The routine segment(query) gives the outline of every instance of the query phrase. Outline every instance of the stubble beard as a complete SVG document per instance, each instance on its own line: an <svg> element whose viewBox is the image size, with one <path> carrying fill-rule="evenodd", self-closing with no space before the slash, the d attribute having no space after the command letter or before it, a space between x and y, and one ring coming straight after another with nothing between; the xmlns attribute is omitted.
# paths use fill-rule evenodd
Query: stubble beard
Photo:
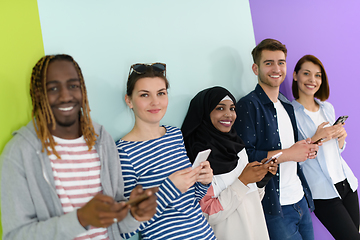
<svg viewBox="0 0 360 240"><path fill-rule="evenodd" d="M259 80L262 84L272 88L277 87L281 87L279 86L283 83L284 79L282 79L280 83L278 85L276 84L277 85L272 84L272 82L267 80L263 80L263 79L260 74L258 77ZM265 76L264 78L266 78Z"/></svg>

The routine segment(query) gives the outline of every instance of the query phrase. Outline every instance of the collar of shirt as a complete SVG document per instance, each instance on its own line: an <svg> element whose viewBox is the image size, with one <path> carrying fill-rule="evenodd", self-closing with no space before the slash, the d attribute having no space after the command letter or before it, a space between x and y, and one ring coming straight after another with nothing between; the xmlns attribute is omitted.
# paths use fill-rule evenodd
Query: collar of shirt
<svg viewBox="0 0 360 240"><path fill-rule="evenodd" d="M292 104L294 108L295 111L300 108L300 109L304 109L304 106L295 100L294 100ZM324 108L324 102L321 101L315 98L314 97L315 102L319 105L321 109Z"/></svg>
<svg viewBox="0 0 360 240"><path fill-rule="evenodd" d="M269 98L262 88L258 83L255 89L255 92L257 95L261 103L265 105L268 104L273 103ZM283 103L290 104L291 106L291 103L280 91L279 94L278 99Z"/></svg>

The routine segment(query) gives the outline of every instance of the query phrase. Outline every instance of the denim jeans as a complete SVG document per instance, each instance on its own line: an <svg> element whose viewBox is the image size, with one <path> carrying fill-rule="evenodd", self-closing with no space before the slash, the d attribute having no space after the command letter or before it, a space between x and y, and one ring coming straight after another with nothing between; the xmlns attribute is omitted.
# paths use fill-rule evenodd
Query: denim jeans
<svg viewBox="0 0 360 240"><path fill-rule="evenodd" d="M314 240L314 235L312 222L310 213L306 199L303 197L300 201L294 204L289 205L281 206L283 214L283 216L279 215L273 215L265 214L265 217L268 229L269 235L271 240Z"/></svg>

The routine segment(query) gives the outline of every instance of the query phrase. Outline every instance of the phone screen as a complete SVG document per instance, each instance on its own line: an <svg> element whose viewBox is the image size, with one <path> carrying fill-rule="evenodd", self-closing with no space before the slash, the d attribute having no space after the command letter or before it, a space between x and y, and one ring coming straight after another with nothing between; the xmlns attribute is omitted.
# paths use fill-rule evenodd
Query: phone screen
<svg viewBox="0 0 360 240"><path fill-rule="evenodd" d="M339 123L344 123L348 117L349 116L343 115L345 116L340 116L335 122L333 125L335 125Z"/></svg>

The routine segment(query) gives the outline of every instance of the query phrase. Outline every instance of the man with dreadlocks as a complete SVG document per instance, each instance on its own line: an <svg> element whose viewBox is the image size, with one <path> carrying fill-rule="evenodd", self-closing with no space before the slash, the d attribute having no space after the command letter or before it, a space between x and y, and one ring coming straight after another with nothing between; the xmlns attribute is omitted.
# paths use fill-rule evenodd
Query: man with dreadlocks
<svg viewBox="0 0 360 240"><path fill-rule="evenodd" d="M13 138L6 146L1 157L3 165L2 170L1 193L2 220L4 235L2 239L120 239L120 232L130 232L138 228L140 221L149 220L156 211L156 202L155 189L142 190L140 186L134 189L130 196L130 200L147 193L148 199L132 207L120 201L125 199L123 195L123 180L117 152L114 141L102 126L92 122L89 113L90 111L83 76L77 63L68 55L50 55L40 59L33 69L30 88L33 107L32 116L32 122L15 133Z"/></svg>

